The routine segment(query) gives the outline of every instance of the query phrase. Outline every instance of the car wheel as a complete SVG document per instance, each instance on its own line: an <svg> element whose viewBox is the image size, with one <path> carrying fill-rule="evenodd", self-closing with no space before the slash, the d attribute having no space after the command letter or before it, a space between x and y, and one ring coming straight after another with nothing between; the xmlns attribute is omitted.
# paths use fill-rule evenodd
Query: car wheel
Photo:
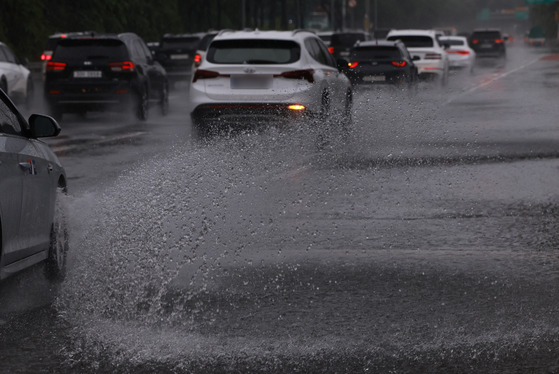
<svg viewBox="0 0 559 374"><path fill-rule="evenodd" d="M166 82L161 89L160 100L160 106L161 114L164 116L168 114L169 106L168 84Z"/></svg>
<svg viewBox="0 0 559 374"><path fill-rule="evenodd" d="M63 280L66 274L66 265L69 242L69 237L67 225L67 214L63 201L65 193L64 188L58 188L55 205L54 217L51 229L50 240L50 245L47 259L45 265L45 275L48 280L56 282Z"/></svg>
<svg viewBox="0 0 559 374"><path fill-rule="evenodd" d="M147 120L148 116L149 105L149 101L147 89L143 88L145 89L138 93L137 93L135 109L136 116L139 120L143 121Z"/></svg>

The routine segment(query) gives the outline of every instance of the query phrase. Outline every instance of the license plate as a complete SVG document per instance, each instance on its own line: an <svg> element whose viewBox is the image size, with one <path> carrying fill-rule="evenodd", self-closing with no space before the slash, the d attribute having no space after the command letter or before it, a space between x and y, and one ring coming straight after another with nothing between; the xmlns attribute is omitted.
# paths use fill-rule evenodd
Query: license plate
<svg viewBox="0 0 559 374"><path fill-rule="evenodd" d="M170 58L173 60L182 60L187 59L189 58L189 54L173 54L175 55L170 55Z"/></svg>
<svg viewBox="0 0 559 374"><path fill-rule="evenodd" d="M382 75L374 75L370 76L365 76L363 77L363 81L368 82L376 82L385 81L386 79L386 77Z"/></svg>
<svg viewBox="0 0 559 374"><path fill-rule="evenodd" d="M492 45L490 44L482 44L481 43L480 48L487 49L492 48Z"/></svg>
<svg viewBox="0 0 559 374"><path fill-rule="evenodd" d="M273 78L272 75L258 74L254 74L252 75L231 75L230 85L231 89L266 89L271 87Z"/></svg>
<svg viewBox="0 0 559 374"><path fill-rule="evenodd" d="M346 57L350 55L350 52L348 51L342 51L341 53L340 51L340 56L342 56Z"/></svg>
<svg viewBox="0 0 559 374"><path fill-rule="evenodd" d="M102 72L100 71L74 71L73 73L73 77L76 78L101 78L102 76Z"/></svg>

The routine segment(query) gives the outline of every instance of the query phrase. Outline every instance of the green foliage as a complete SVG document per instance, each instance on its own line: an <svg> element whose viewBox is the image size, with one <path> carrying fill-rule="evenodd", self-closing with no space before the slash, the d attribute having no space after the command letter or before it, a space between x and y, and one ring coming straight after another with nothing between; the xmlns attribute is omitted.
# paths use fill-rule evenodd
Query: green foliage
<svg viewBox="0 0 559 374"><path fill-rule="evenodd" d="M322 8L329 12L333 11L337 26L341 27L341 12L342 0L168 0L162 1L140 0L0 0L0 40L8 44L19 56L37 60L45 46L48 36L56 32L64 32L94 30L100 32L118 33L130 31L138 34L148 41L158 41L164 33L184 33L226 28L238 29L242 27L241 4L245 3L245 26L263 28L290 28L299 27L308 12ZM347 10L345 25L349 28L363 28L365 9L369 4L372 23L374 3L378 4L378 27L386 28L453 26L475 19L477 12L482 8L499 9L525 5L525 0L357 0L357 7ZM551 30L554 26L545 18L545 24ZM543 13L535 17L546 18ZM329 9L333 2L335 9Z"/></svg>

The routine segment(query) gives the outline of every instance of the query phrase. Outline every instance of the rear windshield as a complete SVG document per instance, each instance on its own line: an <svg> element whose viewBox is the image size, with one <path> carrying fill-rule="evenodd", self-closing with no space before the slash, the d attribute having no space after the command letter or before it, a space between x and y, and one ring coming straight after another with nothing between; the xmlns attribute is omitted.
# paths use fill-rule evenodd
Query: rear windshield
<svg viewBox="0 0 559 374"><path fill-rule="evenodd" d="M284 40L241 39L243 40L225 40L215 41L210 45L207 55L207 61L218 64L241 64L245 63L254 64L285 64L292 63L299 60L300 56L300 47L296 42Z"/></svg>
<svg viewBox="0 0 559 374"><path fill-rule="evenodd" d="M472 34L472 38L487 39L500 39L501 37L501 33L498 31L484 31L482 32L475 32Z"/></svg>
<svg viewBox="0 0 559 374"><path fill-rule="evenodd" d="M56 47L53 57L54 60L75 61L81 61L86 60L90 61L99 60L109 60L120 61L129 59L126 47L122 41L118 39L61 39Z"/></svg>
<svg viewBox="0 0 559 374"><path fill-rule="evenodd" d="M342 34L333 34L331 37L330 43L333 45L341 45L352 46L358 41L362 41L366 40L365 35L362 33L346 33Z"/></svg>
<svg viewBox="0 0 559 374"><path fill-rule="evenodd" d="M160 49L188 49L195 50L200 42L200 37L178 37L176 38L163 38L160 44Z"/></svg>
<svg viewBox="0 0 559 374"><path fill-rule="evenodd" d="M465 44L464 40L458 39L441 39L441 41L451 46L464 46Z"/></svg>
<svg viewBox="0 0 559 374"><path fill-rule="evenodd" d="M388 40L400 40L404 43L407 48L430 47L434 47L433 39L428 36L406 35L396 35L388 37Z"/></svg>
<svg viewBox="0 0 559 374"><path fill-rule="evenodd" d="M401 57L400 50L395 47L387 47L357 47L352 51L351 55L353 59L362 60L400 59Z"/></svg>

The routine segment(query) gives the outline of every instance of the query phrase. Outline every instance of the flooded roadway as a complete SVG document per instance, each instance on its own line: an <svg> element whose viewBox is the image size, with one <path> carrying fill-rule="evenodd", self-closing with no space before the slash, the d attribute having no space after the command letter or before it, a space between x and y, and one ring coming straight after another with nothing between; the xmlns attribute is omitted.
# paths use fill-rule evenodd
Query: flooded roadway
<svg viewBox="0 0 559 374"><path fill-rule="evenodd" d="M537 51L511 48L506 65L483 63L473 76L457 74L446 89L423 86L414 94L379 90L358 92L355 96L354 127L348 138L317 147L317 130L311 127L285 132L271 130L256 134L244 134L200 144L190 139L189 121L180 94L173 97L170 117L153 117L146 125L95 114L82 119L69 116L63 124L67 137L53 142L69 174L72 248L68 278L59 288L46 285L38 268L9 280L0 290L0 373L101 372L143 373L230 372L383 372L406 373L445 372L556 372L559 343L557 222L559 173L556 93L559 86L559 60Z"/></svg>

